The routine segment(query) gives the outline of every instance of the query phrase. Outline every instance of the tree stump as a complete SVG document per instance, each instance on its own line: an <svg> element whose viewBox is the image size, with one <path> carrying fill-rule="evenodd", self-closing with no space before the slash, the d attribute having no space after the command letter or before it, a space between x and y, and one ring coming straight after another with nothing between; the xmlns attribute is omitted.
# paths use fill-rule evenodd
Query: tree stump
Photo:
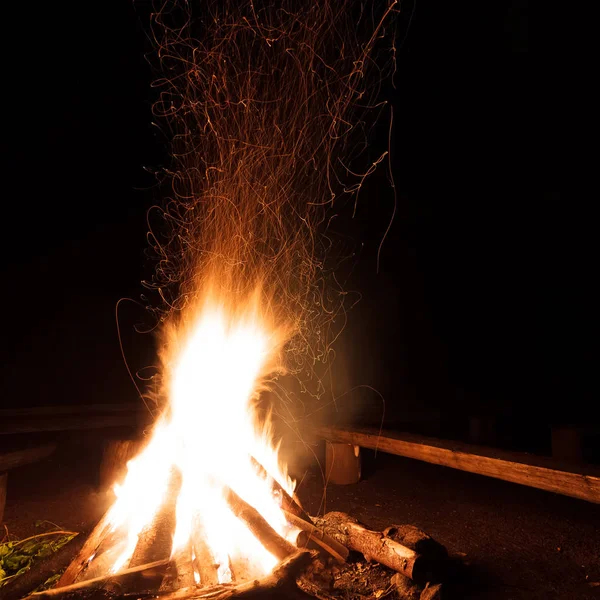
<svg viewBox="0 0 600 600"><path fill-rule="evenodd" d="M342 485L358 483L361 477L361 450L359 446L343 443L334 443L326 441L326 476L328 481L335 484Z"/></svg>

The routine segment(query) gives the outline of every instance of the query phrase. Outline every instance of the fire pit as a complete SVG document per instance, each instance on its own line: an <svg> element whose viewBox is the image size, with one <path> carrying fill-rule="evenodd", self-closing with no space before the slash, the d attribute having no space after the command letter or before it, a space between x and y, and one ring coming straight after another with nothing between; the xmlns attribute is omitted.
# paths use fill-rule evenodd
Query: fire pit
<svg viewBox="0 0 600 600"><path fill-rule="evenodd" d="M357 587L379 586L371 591L376 598L400 588L414 597L419 589L413 585L441 579L446 550L422 532L410 527L392 526L382 532L373 532L345 513L330 513L321 518L309 517L294 494L295 485L281 463L273 436L270 415L261 420L255 402L262 379L275 366L281 338L250 299L245 312L228 313L224 303L209 297L172 329L166 349L165 368L170 401L140 453L128 463L126 479L115 487L116 501L81 546L81 538L72 548L81 547L53 590L35 594L31 598L120 598L137 597L192 598L286 598L333 597L336 588L347 597ZM434 597L440 588L427 586L423 597ZM365 567L365 561L388 568ZM238 375L227 378L229 369ZM361 556L351 560L351 551Z"/></svg>

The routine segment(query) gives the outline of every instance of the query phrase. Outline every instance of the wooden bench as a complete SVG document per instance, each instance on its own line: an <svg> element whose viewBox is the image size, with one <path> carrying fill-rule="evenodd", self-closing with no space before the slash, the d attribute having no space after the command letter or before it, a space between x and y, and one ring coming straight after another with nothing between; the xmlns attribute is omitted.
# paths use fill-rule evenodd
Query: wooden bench
<svg viewBox="0 0 600 600"><path fill-rule="evenodd" d="M56 444L48 444L44 445L0 454L0 525L3 521L3 517L6 499L7 489L8 471L15 468L34 463L51 455L56 450Z"/></svg>
<svg viewBox="0 0 600 600"><path fill-rule="evenodd" d="M138 428L146 424L150 419L149 411L140 403L122 403L124 404L80 405L65 405L21 408L17 409L0 410L0 435L9 435L30 433L99 429L121 427L134 427Z"/></svg>
<svg viewBox="0 0 600 600"><path fill-rule="evenodd" d="M592 465L576 465L541 456L502 450L405 433L395 433L366 428L319 427L315 431L316 435L328 443L326 472L329 480L340 483L357 481L360 476L360 462L349 459L351 455L359 456L361 448L376 450L516 483L600 504L600 469ZM343 457L335 466L335 457Z"/></svg>

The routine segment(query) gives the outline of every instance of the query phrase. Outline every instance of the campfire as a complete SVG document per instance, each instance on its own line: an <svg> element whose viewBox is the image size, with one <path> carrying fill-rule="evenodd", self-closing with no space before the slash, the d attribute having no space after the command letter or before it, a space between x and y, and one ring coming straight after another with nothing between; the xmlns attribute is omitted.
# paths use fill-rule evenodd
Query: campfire
<svg viewBox="0 0 600 600"><path fill-rule="evenodd" d="M387 582L374 597L395 590L408 590L415 596L418 584L439 577L446 555L444 548L416 528L390 527L384 532L372 531L344 513L330 513L319 519L307 515L294 493L294 485L279 457L269 413L261 419L256 405L264 379L279 367L277 359L284 335L271 327L268 319L260 310L256 293L234 311L211 294L169 329L164 360L169 401L144 447L128 464L127 476L115 486L116 500L68 566L54 590L40 593L43 598L99 597L159 597L167 599L284 598L331 597L334 574L352 573L358 563L350 557L352 551L387 568ZM427 586L424 598L434 597L440 588Z"/></svg>
<svg viewBox="0 0 600 600"><path fill-rule="evenodd" d="M366 70L385 37L386 24L395 10L396 0L368 8L361 2L284 2L280 5L243 2L231 7L215 3L196 21L189 12L190 2L167 2L151 19L162 76L156 83L160 96L153 109L173 132L170 199L162 210L163 238L151 229L149 239L158 259L155 279L148 286L159 295L160 375L154 391L159 414L143 448L129 461L125 478L114 485L115 501L91 534L76 538L76 553L54 590L42 593L42 597L147 598L287 598L332 597L335 584L351 573L364 580L364 562L382 566L373 598L401 590L416 598L428 581L436 579L446 551L418 529L394 526L383 532L372 531L348 515L333 512L319 519L308 515L295 494L295 485L280 457L271 409L264 407L263 393L281 373L293 374L304 392L311 381L317 383L311 398L321 399L324 387L315 365L326 362L344 321L346 294L325 261L332 244L328 229L336 196L357 195L364 180L388 154L370 157L364 137L366 114L383 110L375 95L381 80L370 80ZM386 55L390 72L394 54L393 42ZM433 598L438 589L429 585L423 593Z"/></svg>

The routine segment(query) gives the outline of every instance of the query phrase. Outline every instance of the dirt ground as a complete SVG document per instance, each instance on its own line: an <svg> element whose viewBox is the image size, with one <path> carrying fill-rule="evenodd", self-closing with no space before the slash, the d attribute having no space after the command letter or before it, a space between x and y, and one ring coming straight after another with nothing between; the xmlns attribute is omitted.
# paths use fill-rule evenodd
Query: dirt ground
<svg viewBox="0 0 600 600"><path fill-rule="evenodd" d="M445 598L493 600L545 599L576 600L600 599L600 506L442 467L380 453L366 456L363 481L354 485L324 487L318 468L306 472L299 483L298 494L311 514L338 509L351 513L373 529L381 529L391 524L413 524L427 532L447 547L457 566L446 585ZM88 529L107 507L110 498L96 487L101 448L96 438L63 441L57 452L44 462L10 471L5 524L11 534L21 537L34 534L36 520L49 520L65 528L81 531Z"/></svg>

